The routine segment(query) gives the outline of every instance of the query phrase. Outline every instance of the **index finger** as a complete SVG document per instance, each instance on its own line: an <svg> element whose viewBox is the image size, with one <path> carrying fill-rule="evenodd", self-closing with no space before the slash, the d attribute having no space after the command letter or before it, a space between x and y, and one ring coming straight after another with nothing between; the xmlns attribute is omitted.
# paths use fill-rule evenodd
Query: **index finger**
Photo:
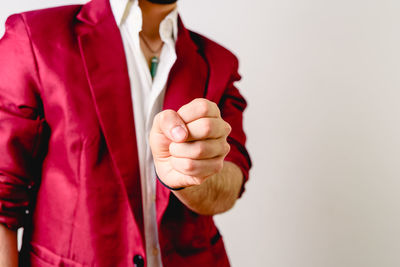
<svg viewBox="0 0 400 267"><path fill-rule="evenodd" d="M181 107L177 112L186 124L201 118L219 118L220 116L220 111L216 103L213 102L203 98L198 98L193 100L189 103Z"/></svg>

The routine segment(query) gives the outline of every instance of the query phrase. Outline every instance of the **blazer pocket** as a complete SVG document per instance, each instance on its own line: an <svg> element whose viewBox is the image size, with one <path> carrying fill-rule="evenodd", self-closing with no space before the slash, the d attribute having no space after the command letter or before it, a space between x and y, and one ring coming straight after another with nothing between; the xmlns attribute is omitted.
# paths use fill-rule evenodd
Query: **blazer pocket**
<svg viewBox="0 0 400 267"><path fill-rule="evenodd" d="M72 260L64 258L56 254L41 246L40 245L31 243L30 247L31 247L29 254L30 267L83 267L86 266L76 262Z"/></svg>
<svg viewBox="0 0 400 267"><path fill-rule="evenodd" d="M30 263L30 267L53 267L58 265L51 264L41 259L41 258L31 251L30 250L29 261L30 259L29 265Z"/></svg>

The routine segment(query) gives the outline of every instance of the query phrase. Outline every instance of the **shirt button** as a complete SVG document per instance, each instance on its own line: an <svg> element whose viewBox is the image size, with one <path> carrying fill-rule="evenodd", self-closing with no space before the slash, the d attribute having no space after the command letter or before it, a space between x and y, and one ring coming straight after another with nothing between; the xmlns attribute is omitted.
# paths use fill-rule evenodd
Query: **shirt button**
<svg viewBox="0 0 400 267"><path fill-rule="evenodd" d="M153 251L153 255L156 256L158 255L158 249L155 247L154 246L152 253Z"/></svg>
<svg viewBox="0 0 400 267"><path fill-rule="evenodd" d="M134 266L137 267L144 267L144 260L142 256L140 255L135 255L133 259Z"/></svg>

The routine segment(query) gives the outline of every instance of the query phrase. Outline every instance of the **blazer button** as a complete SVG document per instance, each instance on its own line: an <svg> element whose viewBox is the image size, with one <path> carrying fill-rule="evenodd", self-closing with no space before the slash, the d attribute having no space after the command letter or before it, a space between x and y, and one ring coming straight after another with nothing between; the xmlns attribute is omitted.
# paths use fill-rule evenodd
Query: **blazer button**
<svg viewBox="0 0 400 267"><path fill-rule="evenodd" d="M135 255L133 259L134 266L137 267L144 267L144 260L142 256L140 255Z"/></svg>

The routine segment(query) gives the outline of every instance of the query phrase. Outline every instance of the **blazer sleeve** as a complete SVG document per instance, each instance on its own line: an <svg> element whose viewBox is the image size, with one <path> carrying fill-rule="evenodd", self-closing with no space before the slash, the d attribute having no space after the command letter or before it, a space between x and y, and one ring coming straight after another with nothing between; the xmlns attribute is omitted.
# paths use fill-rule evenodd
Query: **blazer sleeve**
<svg viewBox="0 0 400 267"><path fill-rule="evenodd" d="M11 229L16 229L22 225L29 201L30 190L39 176L41 167L38 160L39 142L43 127L43 118L40 98L38 93L39 81L36 63L30 39L22 15L13 15L6 20L6 33L0 41L0 164L0 223L4 224Z"/></svg>
<svg viewBox="0 0 400 267"><path fill-rule="evenodd" d="M246 135L243 129L243 113L248 104L234 84L241 79L241 77L238 72L238 61L235 56L233 67L232 74L220 101L219 105L223 119L231 125L232 130L227 140L231 147L230 151L224 160L235 163L241 170L244 176L243 184L239 196L240 198L245 189L245 184L248 180L249 176L249 171L252 165L251 159L245 146L246 140Z"/></svg>

